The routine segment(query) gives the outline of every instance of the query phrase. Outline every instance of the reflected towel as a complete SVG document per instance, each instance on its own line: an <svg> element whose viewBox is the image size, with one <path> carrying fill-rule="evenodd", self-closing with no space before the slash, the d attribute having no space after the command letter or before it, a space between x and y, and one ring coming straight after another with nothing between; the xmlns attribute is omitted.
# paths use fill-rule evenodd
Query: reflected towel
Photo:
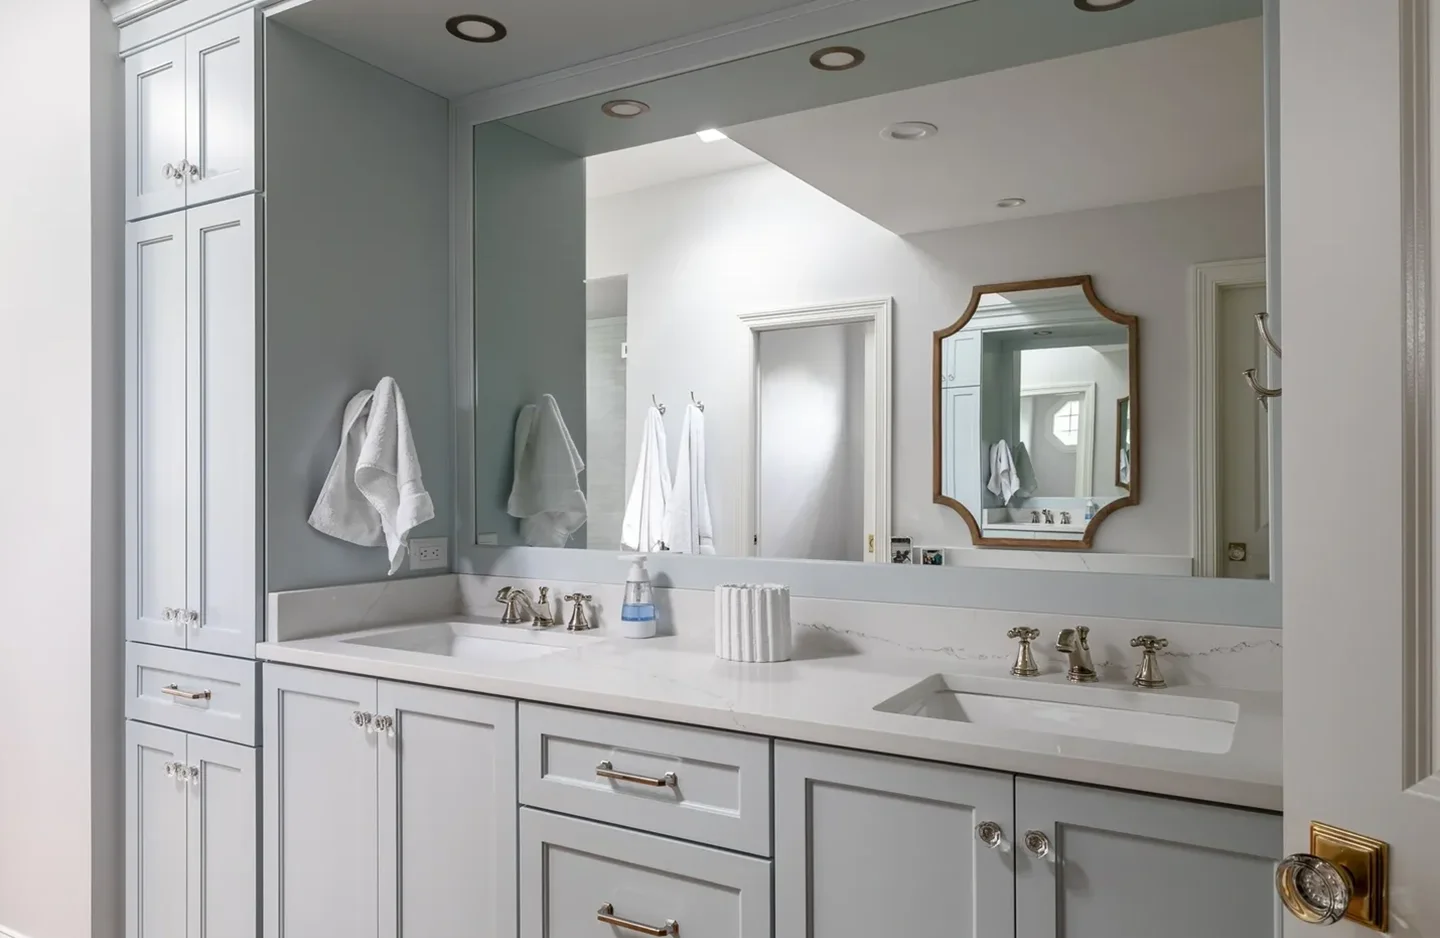
<svg viewBox="0 0 1440 938"><path fill-rule="evenodd" d="M986 488L1000 499L1003 504L1007 504L1020 488L1018 475L1009 445L1003 439L992 445L990 453L990 476Z"/></svg>
<svg viewBox="0 0 1440 938"><path fill-rule="evenodd" d="M1038 484L1032 462L1025 442L1017 442L1012 451L1012 455L1018 486L1017 495L1023 498L1032 496L1037 492Z"/></svg>
<svg viewBox="0 0 1440 938"><path fill-rule="evenodd" d="M636 472L627 503L622 525L621 544L623 549L649 552L662 549L663 528L671 485L671 478L667 461L668 446L662 415L656 407L652 406L647 411Z"/></svg>
<svg viewBox="0 0 1440 938"><path fill-rule="evenodd" d="M525 405L517 419L514 440L514 475L507 510L510 515L520 519L521 538L529 546L562 547L587 520L587 503L578 478L585 465L553 396L545 393L538 404Z"/></svg>
<svg viewBox="0 0 1440 938"><path fill-rule="evenodd" d="M714 554L713 530L707 491L703 411L691 403L687 407L673 485L666 512L663 538L669 550L682 553Z"/></svg>

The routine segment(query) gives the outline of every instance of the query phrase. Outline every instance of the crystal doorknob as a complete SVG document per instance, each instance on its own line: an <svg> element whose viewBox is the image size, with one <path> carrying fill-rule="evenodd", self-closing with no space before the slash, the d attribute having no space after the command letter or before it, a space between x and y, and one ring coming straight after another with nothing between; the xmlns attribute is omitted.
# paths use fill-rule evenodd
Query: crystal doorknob
<svg viewBox="0 0 1440 938"><path fill-rule="evenodd" d="M1028 830L1024 837L1024 843L1027 850L1037 858L1043 859L1050 855L1052 850L1051 840L1044 832L1037 830Z"/></svg>
<svg viewBox="0 0 1440 938"><path fill-rule="evenodd" d="M977 839L988 847L995 849L1005 847L1005 840L1003 828L996 822L987 820L978 824L975 828Z"/></svg>
<svg viewBox="0 0 1440 938"><path fill-rule="evenodd" d="M1287 857L1279 864L1275 876L1276 890L1288 911L1303 922L1320 925L1330 925L1339 922L1344 916L1354 892L1354 881L1348 870L1342 866L1313 854L1299 853Z"/></svg>

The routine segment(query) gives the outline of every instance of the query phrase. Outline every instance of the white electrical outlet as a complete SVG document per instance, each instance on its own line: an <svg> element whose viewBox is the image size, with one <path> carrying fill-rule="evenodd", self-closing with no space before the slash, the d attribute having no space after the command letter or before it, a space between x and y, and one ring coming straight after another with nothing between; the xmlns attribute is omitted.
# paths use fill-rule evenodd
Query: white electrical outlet
<svg viewBox="0 0 1440 938"><path fill-rule="evenodd" d="M417 570L444 568L448 567L448 539L443 537L437 538L414 538L409 541L410 561L410 569Z"/></svg>

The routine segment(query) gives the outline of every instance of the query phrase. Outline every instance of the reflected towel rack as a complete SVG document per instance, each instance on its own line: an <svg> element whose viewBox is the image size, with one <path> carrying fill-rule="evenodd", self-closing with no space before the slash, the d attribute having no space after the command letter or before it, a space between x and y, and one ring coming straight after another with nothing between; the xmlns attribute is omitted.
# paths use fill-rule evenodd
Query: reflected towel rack
<svg viewBox="0 0 1440 938"><path fill-rule="evenodd" d="M705 405L695 397L695 393L691 390L690 395L691 402L697 409L703 413L705 410Z"/></svg>
<svg viewBox="0 0 1440 938"><path fill-rule="evenodd" d="M1251 368L1243 371L1243 377L1263 407L1268 411L1270 399L1280 397L1282 393L1281 388L1270 388L1260 384L1256 377L1257 369ZM1263 311L1255 314L1257 328L1262 338L1278 360L1282 358L1281 349L1268 327L1268 313Z"/></svg>
<svg viewBox="0 0 1440 938"><path fill-rule="evenodd" d="M662 416L666 413L666 408L664 404L659 403L654 394L652 392L652 404Z"/></svg>

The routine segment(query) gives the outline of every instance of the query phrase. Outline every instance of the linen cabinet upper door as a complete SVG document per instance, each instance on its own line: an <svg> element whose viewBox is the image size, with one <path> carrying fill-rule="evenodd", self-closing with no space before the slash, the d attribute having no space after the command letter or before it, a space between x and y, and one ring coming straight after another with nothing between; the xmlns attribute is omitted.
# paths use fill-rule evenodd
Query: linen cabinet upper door
<svg viewBox="0 0 1440 938"><path fill-rule="evenodd" d="M247 657L252 656L262 617L260 603L258 465L258 374L257 247L259 235L257 198L252 196L192 209L186 213L188 249L188 430L189 649Z"/></svg>
<svg viewBox="0 0 1440 938"><path fill-rule="evenodd" d="M259 181L259 124L257 19L254 11L245 11L190 33L185 38L185 151L188 159L186 204L192 206L257 190Z"/></svg>
<svg viewBox="0 0 1440 938"><path fill-rule="evenodd" d="M1016 781L1016 933L1025 938L1119 938L1158 934L1170 938L1273 938L1280 934L1280 913L1273 886L1274 868L1282 852L1281 819L1275 815L1023 778Z"/></svg>
<svg viewBox="0 0 1440 938"><path fill-rule="evenodd" d="M125 182L127 219L134 219L160 214L184 207L186 198L186 107L185 40L183 36L125 59Z"/></svg>
<svg viewBox="0 0 1440 938"><path fill-rule="evenodd" d="M186 246L185 217L180 213L128 224L126 243L126 549L126 632L130 640L179 647L184 646L187 579L186 457L187 447Z"/></svg>

